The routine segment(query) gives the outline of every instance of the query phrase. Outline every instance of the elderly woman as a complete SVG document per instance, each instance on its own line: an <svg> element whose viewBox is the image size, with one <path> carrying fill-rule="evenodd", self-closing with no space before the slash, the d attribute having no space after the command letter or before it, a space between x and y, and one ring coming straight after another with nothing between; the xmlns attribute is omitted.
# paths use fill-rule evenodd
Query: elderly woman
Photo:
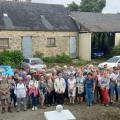
<svg viewBox="0 0 120 120"><path fill-rule="evenodd" d="M26 111L26 92L27 90L25 84L23 83L23 79L24 78L20 77L18 78L18 82L15 89L15 93L17 97L17 104L18 104L17 108L17 112L19 112L21 108L21 102L23 102L24 107L24 111Z"/></svg>
<svg viewBox="0 0 120 120"><path fill-rule="evenodd" d="M109 86L110 80L109 76L108 71L104 71L104 74L102 78L101 79L100 85L101 87L102 94L103 102L104 106L108 106L109 104Z"/></svg>
<svg viewBox="0 0 120 120"><path fill-rule="evenodd" d="M54 83L54 87L56 95L56 98L57 104L64 104L64 98L65 88L66 86L64 78L63 79L62 74L60 71L58 74L58 78L55 79Z"/></svg>
<svg viewBox="0 0 120 120"><path fill-rule="evenodd" d="M76 92L77 90L76 94L77 92L76 96L77 94L77 102L79 103L83 101L83 98L85 93L84 89L84 85L85 77L84 79L82 71L80 71L78 72L77 81L77 87Z"/></svg>
<svg viewBox="0 0 120 120"><path fill-rule="evenodd" d="M2 76L2 80L0 82L0 91L1 101L2 109L2 113L6 112L5 111L5 107L7 106L8 110L8 112L11 112L10 99L10 89L9 84L5 77L6 76Z"/></svg>
<svg viewBox="0 0 120 120"><path fill-rule="evenodd" d="M40 77L39 84L39 93L41 106L40 108L43 109L45 109L44 102L45 102L45 98L47 93L46 86L46 81L44 76L43 75Z"/></svg>
<svg viewBox="0 0 120 120"><path fill-rule="evenodd" d="M68 80L68 94L69 96L70 104L74 104L76 93L76 79L74 78L74 74L72 73L71 72L70 77Z"/></svg>
<svg viewBox="0 0 120 120"><path fill-rule="evenodd" d="M118 100L120 103L120 72L119 70L119 74L117 78L117 84L118 96Z"/></svg>
<svg viewBox="0 0 120 120"><path fill-rule="evenodd" d="M28 85L29 91L29 96L31 96L32 102L32 108L33 112L35 110L37 110L37 98L39 91L38 87L39 89L39 82L35 79L33 79L29 81L29 87Z"/></svg>
<svg viewBox="0 0 120 120"><path fill-rule="evenodd" d="M87 77L85 79L85 86L86 94L87 102L88 106L91 106L93 102L94 98L95 82L93 78L93 74L91 72L89 73L88 73Z"/></svg>
<svg viewBox="0 0 120 120"><path fill-rule="evenodd" d="M14 103L14 107L16 107L16 96L14 92L16 84L12 76L10 75L9 74L7 81L8 79L8 81L10 88L10 93L11 103L11 105L13 100Z"/></svg>
<svg viewBox="0 0 120 120"><path fill-rule="evenodd" d="M51 74L47 74L47 78L45 79L47 79L46 83L47 91L47 98L48 106L52 105L53 103L53 98L54 88L54 84L52 79L52 75Z"/></svg>

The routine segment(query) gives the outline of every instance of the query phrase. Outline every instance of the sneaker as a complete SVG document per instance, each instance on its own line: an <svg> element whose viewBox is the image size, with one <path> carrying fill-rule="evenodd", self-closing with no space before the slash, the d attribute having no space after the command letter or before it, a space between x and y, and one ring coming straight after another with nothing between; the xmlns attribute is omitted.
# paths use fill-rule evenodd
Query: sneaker
<svg viewBox="0 0 120 120"><path fill-rule="evenodd" d="M36 110L39 108L35 107L35 111Z"/></svg>
<svg viewBox="0 0 120 120"><path fill-rule="evenodd" d="M36 109L33 107L32 110L33 111Z"/></svg>

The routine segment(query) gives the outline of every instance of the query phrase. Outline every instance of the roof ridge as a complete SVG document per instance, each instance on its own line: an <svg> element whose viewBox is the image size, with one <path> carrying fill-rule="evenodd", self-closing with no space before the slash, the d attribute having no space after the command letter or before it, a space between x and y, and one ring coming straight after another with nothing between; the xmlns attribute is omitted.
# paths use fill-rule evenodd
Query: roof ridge
<svg viewBox="0 0 120 120"><path fill-rule="evenodd" d="M0 5L2 3L11 3L15 4L13 3L18 4L37 4L46 5L50 5L53 6L51 5L56 6L61 6L65 8L64 5L60 4L55 4L43 3L30 2L22 2L10 1L0 1Z"/></svg>

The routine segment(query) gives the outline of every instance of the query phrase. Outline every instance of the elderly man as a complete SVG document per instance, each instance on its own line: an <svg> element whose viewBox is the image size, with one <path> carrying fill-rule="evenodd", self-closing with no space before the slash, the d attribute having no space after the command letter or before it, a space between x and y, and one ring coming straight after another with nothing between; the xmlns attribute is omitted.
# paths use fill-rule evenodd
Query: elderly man
<svg viewBox="0 0 120 120"><path fill-rule="evenodd" d="M5 111L5 109L7 106L8 112L11 112L10 99L10 89L9 84L5 77L6 76L2 76L2 80L0 82L0 91L1 101L2 109L2 113L6 112Z"/></svg>

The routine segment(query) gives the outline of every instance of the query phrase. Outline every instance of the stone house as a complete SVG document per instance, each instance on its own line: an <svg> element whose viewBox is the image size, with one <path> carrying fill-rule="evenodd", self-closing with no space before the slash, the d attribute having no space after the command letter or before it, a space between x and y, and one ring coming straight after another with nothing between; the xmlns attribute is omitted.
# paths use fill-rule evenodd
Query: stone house
<svg viewBox="0 0 120 120"><path fill-rule="evenodd" d="M32 57L37 51L45 56L54 56L58 54L65 53L71 57L72 58L80 57L81 59L90 61L91 59L91 39L92 33L110 32L115 33L115 38L114 43L115 46L120 44L120 14L108 14L94 13L74 12L70 13L64 6L60 5L44 4L24 2L0 2L0 51L7 50L20 50L22 51L24 56L27 57Z"/></svg>
<svg viewBox="0 0 120 120"><path fill-rule="evenodd" d="M78 34L78 30L76 24L69 15L69 12L61 5L40 4L34 3L26 3L20 2L22 3L14 2L0 2L0 51L5 50L19 50L23 51L23 55L26 57L32 57L37 51L45 56L54 56L58 54L65 53L69 55L73 58L76 58L78 55L77 46Z"/></svg>

